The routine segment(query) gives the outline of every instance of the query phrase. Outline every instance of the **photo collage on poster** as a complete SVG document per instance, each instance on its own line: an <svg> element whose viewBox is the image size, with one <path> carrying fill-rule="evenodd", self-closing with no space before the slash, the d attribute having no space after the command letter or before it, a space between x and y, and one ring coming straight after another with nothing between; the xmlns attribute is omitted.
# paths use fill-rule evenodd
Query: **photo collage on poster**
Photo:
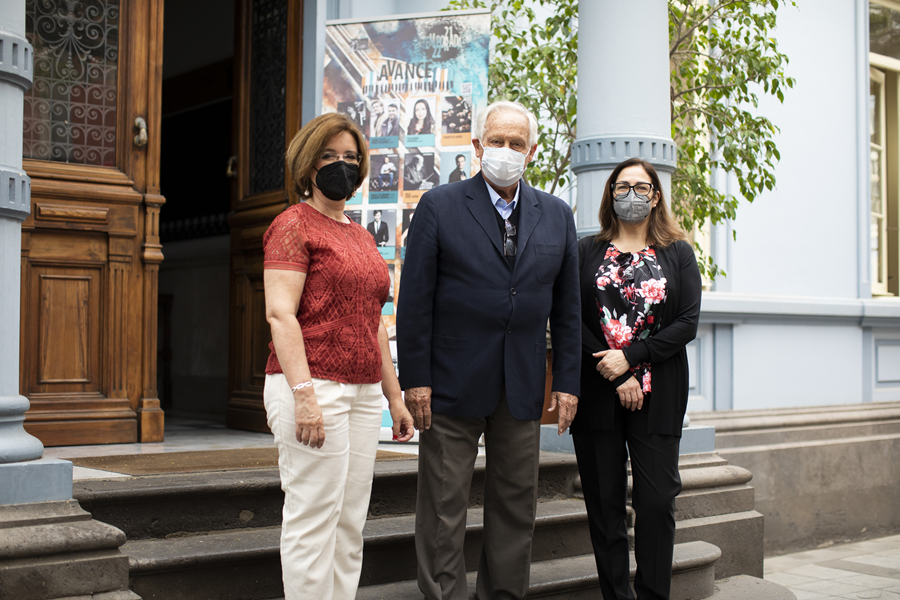
<svg viewBox="0 0 900 600"><path fill-rule="evenodd" d="M401 284L408 229L421 196L435 187L468 179L480 169L471 145L473 124L478 111L486 106L491 14L485 10L411 15L407 18L370 21L327 21L322 112L343 112L359 126L367 141L371 170L362 187L347 204L346 215L370 232L391 273L391 291L382 311L390 339L395 340L396 298Z"/></svg>

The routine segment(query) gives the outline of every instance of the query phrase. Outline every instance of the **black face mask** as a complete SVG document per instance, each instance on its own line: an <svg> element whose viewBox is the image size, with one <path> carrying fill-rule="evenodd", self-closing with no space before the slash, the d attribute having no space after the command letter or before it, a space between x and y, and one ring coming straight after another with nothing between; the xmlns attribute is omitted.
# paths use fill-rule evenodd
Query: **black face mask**
<svg viewBox="0 0 900 600"><path fill-rule="evenodd" d="M316 182L312 185L318 188L328 198L335 201L347 200L353 194L358 178L359 166L338 160L317 170Z"/></svg>

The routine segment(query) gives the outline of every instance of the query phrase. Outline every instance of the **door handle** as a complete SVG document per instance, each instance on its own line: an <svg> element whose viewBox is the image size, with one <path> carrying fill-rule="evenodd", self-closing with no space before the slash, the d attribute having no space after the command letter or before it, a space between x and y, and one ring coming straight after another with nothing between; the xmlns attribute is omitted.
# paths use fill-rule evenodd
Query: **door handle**
<svg viewBox="0 0 900 600"><path fill-rule="evenodd" d="M238 175L236 167L237 166L238 156L233 154L228 160L226 170L226 177L231 178L236 178Z"/></svg>
<svg viewBox="0 0 900 600"><path fill-rule="evenodd" d="M147 129L147 125L145 119L141 117L137 117L134 122L134 129L138 130L138 134L134 136L134 144L139 147L145 146L148 140Z"/></svg>

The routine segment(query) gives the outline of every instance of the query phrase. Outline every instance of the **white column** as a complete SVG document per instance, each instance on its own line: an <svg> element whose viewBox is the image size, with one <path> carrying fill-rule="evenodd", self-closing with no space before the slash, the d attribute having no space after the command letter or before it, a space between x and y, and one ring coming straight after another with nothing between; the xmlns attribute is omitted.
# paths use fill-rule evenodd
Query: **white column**
<svg viewBox="0 0 900 600"><path fill-rule="evenodd" d="M655 166L660 176L665 196L669 197L672 172L676 161L675 145L671 138L668 43L668 13L666 0L596 0L579 4L578 93L578 136L573 146L572 170L577 174L578 204L576 225L580 236L595 232L600 228L597 217L606 181L617 164L629 158L640 156Z"/></svg>
<svg viewBox="0 0 900 600"><path fill-rule="evenodd" d="M23 425L29 405L28 399L19 394L20 302L21 253L21 223L30 213L30 179L22 169L23 121L23 93L31 86L33 61L31 45L25 40L25 2L4 0L0 3L0 505L67 499L71 498L72 468L70 462L42 458L43 446L40 441L26 432Z"/></svg>

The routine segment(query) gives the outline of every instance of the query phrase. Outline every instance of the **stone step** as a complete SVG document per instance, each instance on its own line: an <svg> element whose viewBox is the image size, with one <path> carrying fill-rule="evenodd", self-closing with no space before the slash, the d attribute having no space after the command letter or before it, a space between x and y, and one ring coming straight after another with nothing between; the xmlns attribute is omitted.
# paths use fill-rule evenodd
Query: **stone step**
<svg viewBox="0 0 900 600"><path fill-rule="evenodd" d="M125 532L129 540L164 538L168 536L275 526L280 524L283 500L277 468L146 476L101 480L77 480L73 487L73 496L96 520L113 525ZM414 513L417 483L417 459L377 462L368 517L375 518ZM541 455L538 493L541 501L574 497L574 482L578 474L575 456L546 452ZM484 473L484 456L476 460L470 496L470 507L483 505Z"/></svg>
<svg viewBox="0 0 900 600"><path fill-rule="evenodd" d="M600 595L595 561L592 553L532 563L528 598L551 598L559 600L596 600ZM672 600L699 600L711 597L715 592L714 565L722 552L715 546L702 541L676 545L673 563ZM414 579L404 581L360 587L356 600L419 600L422 596ZM470 598L474 596L476 573L469 572L467 578ZM631 559L631 578L633 582L636 569L633 553Z"/></svg>
<svg viewBox="0 0 900 600"><path fill-rule="evenodd" d="M121 550L129 557L131 588L143 598L189 599L208 597L223 600L257 598L268 598L280 594L281 571L279 552L280 527L258 527L158 539L128 541ZM415 578L414 515L369 519L363 531L365 545L361 581L361 586ZM591 553L591 547L583 502L574 499L538 503L532 559L537 562ZM475 570L480 554L483 529L483 509L476 507L468 511L465 550L467 568Z"/></svg>

